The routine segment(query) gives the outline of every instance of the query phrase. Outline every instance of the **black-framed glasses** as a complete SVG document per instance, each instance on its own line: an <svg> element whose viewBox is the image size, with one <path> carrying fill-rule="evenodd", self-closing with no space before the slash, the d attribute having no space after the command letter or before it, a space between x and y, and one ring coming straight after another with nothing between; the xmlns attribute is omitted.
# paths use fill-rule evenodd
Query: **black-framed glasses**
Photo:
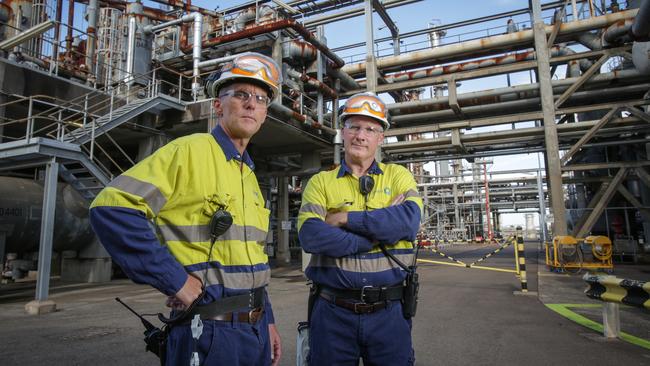
<svg viewBox="0 0 650 366"><path fill-rule="evenodd" d="M227 91L221 94L221 96L231 96L238 99L244 103L248 102L252 98L250 97L254 97L255 102L259 105L267 106L271 103L271 99L266 95L256 94L244 91L234 91L230 90L232 91Z"/></svg>

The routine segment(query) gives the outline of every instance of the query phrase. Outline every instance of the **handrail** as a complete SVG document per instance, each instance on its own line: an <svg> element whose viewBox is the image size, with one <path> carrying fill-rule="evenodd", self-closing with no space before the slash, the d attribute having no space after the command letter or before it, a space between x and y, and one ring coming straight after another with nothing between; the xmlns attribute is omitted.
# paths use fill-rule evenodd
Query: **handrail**
<svg viewBox="0 0 650 366"><path fill-rule="evenodd" d="M585 274L583 280L590 286L584 291L587 297L605 302L618 303L645 309L650 311L650 282L627 279L622 279L615 276L607 275L602 275Z"/></svg>

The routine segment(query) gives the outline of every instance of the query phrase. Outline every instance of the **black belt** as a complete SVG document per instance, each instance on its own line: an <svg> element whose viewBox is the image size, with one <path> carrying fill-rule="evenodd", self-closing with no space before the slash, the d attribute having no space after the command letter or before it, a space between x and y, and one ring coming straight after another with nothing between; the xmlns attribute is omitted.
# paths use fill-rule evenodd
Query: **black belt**
<svg viewBox="0 0 650 366"><path fill-rule="evenodd" d="M198 313L203 320L212 320L229 321L236 320L242 322L253 323L260 319L263 312L264 302L264 288L262 287L251 291L247 294L231 296L218 299L210 303L203 305L198 305L190 312L189 319ZM233 312L239 313L233 318Z"/></svg>
<svg viewBox="0 0 650 366"><path fill-rule="evenodd" d="M404 287L401 284L396 286L387 286L377 287L367 286L360 289L339 289L321 285L318 285L321 293L325 293L331 297L339 298L347 300L353 300L366 303L373 303L383 301L401 300L403 296L403 291Z"/></svg>
<svg viewBox="0 0 650 366"><path fill-rule="evenodd" d="M232 312L218 315L207 319L202 317L204 321L205 320L212 320L230 322L234 321L242 323L248 323L253 324L262 318L262 316L264 313L264 308L257 308L247 312Z"/></svg>
<svg viewBox="0 0 650 366"><path fill-rule="evenodd" d="M385 308L388 301L401 300L403 296L403 286L381 287L374 287L368 286L361 289L338 289L319 285L319 295L324 299L336 305L352 311L357 314L369 314Z"/></svg>

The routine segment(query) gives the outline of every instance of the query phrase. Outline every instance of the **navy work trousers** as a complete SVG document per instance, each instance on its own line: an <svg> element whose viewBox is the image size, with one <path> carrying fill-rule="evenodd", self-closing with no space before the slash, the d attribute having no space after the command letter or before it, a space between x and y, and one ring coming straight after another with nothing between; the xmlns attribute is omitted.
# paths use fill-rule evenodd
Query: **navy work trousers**
<svg viewBox="0 0 650 366"><path fill-rule="evenodd" d="M318 297L314 305L310 323L310 354L309 358L310 366L325 366L336 365L355 366L359 364L359 359L362 358L364 366L387 366L413 365L415 360L411 339L411 321L404 318L400 301L391 301L386 308L370 314L356 314L349 310L333 304L322 298Z"/></svg>
<svg viewBox="0 0 650 366"><path fill-rule="evenodd" d="M235 321L230 322L209 320L203 320L203 333L197 343L192 337L190 324L173 327L168 337L166 365L175 366L189 365L192 353L196 350L199 354L200 365L249 366L267 366L271 364L271 351L269 337L267 313L266 312L256 324L242 323Z"/></svg>

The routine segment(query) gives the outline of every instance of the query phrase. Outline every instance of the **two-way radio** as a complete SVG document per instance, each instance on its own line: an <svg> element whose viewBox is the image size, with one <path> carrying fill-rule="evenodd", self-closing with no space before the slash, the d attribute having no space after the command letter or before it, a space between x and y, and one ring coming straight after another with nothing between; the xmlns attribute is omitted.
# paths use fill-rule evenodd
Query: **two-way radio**
<svg viewBox="0 0 650 366"><path fill-rule="evenodd" d="M166 349L166 331L155 326L126 304L118 297L114 299L122 305L140 319L145 328L144 335L145 336L144 340L146 344L146 350L155 354L160 360L162 365L164 366Z"/></svg>

